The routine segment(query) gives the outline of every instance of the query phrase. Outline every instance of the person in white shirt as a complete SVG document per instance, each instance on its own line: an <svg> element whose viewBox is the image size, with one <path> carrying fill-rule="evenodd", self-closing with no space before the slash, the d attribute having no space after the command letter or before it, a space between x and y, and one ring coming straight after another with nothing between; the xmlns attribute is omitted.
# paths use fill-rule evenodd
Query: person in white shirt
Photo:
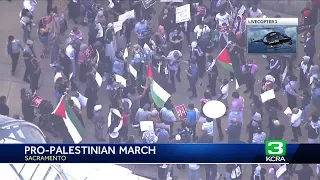
<svg viewBox="0 0 320 180"><path fill-rule="evenodd" d="M249 11L249 15L248 13L249 18L261 18L263 15L261 10L259 8L258 10L257 4L253 4Z"/></svg>
<svg viewBox="0 0 320 180"><path fill-rule="evenodd" d="M220 11L216 16L215 19L217 22L216 28L219 32L219 39L223 36L225 40L225 42L228 42L228 32L230 29L231 16L227 13L225 8L221 6Z"/></svg>
<svg viewBox="0 0 320 180"><path fill-rule="evenodd" d="M110 109L110 113L109 111L107 126L108 124L109 141L109 143L113 144L120 143L121 143L121 139L119 135L119 132L122 127L123 123L121 116L121 113L116 109Z"/></svg>
<svg viewBox="0 0 320 180"><path fill-rule="evenodd" d="M189 164L189 180L194 180L192 179L196 180L200 180L200 166L197 164Z"/></svg>
<svg viewBox="0 0 320 180"><path fill-rule="evenodd" d="M196 34L196 38L198 39L202 36L210 33L210 31L211 31L209 27L203 23L201 23L195 27L194 32Z"/></svg>
<svg viewBox="0 0 320 180"><path fill-rule="evenodd" d="M72 76L75 77L76 75L76 64L75 53L74 44L70 43L72 44L69 44L66 48L66 54L71 61L72 63L72 74L73 72ZM65 75L68 76L70 75Z"/></svg>
<svg viewBox="0 0 320 180"><path fill-rule="evenodd" d="M214 134L214 130L213 125L214 127L213 120L212 118L206 118L206 123L205 121L202 125L202 129L201 127L202 130L207 132L208 135L213 136Z"/></svg>
<svg viewBox="0 0 320 180"><path fill-rule="evenodd" d="M225 106L228 107L228 94L229 88L228 79L223 79L222 81L222 85L220 87L221 94L220 95L218 98L218 100L219 100L223 103L224 103Z"/></svg>
<svg viewBox="0 0 320 180"><path fill-rule="evenodd" d="M299 136L303 135L301 133L300 124L301 126L302 111L301 110L297 108L293 108L292 110L292 114L288 114L288 115L290 118L291 128L292 126L293 139L290 141L297 142L298 142L298 136Z"/></svg>

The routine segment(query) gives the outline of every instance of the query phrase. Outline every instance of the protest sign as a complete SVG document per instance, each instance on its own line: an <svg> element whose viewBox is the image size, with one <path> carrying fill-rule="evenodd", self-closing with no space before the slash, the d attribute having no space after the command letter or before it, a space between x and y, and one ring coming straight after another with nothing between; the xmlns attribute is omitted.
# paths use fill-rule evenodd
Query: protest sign
<svg viewBox="0 0 320 180"><path fill-rule="evenodd" d="M156 3L156 0L141 0L142 3L145 9L147 9L151 7L152 5Z"/></svg>
<svg viewBox="0 0 320 180"><path fill-rule="evenodd" d="M101 87L103 80L101 76L98 72L96 72L95 77L95 79L99 87Z"/></svg>
<svg viewBox="0 0 320 180"><path fill-rule="evenodd" d="M63 77L61 72L57 72L54 77L54 84L57 80L58 79Z"/></svg>
<svg viewBox="0 0 320 180"><path fill-rule="evenodd" d="M88 98L84 96L79 92L77 92L78 94L78 98L76 98L80 101L79 102L82 106L86 106L87 104Z"/></svg>
<svg viewBox="0 0 320 180"><path fill-rule="evenodd" d="M117 75L113 75L115 76L115 81L119 83L123 86L126 87L126 79L125 78L121 76L116 74Z"/></svg>
<svg viewBox="0 0 320 180"><path fill-rule="evenodd" d="M187 113L186 115L186 109L184 104L182 104L177 106L176 105L175 109L178 116L179 120L185 120L186 118Z"/></svg>
<svg viewBox="0 0 320 180"><path fill-rule="evenodd" d="M88 46L84 53L85 56L87 60L92 57L92 56L94 52L94 50L92 46L90 46L92 45Z"/></svg>
<svg viewBox="0 0 320 180"><path fill-rule="evenodd" d="M129 64L129 71L133 76L136 80L137 78L137 71L133 66Z"/></svg>
<svg viewBox="0 0 320 180"><path fill-rule="evenodd" d="M150 129L154 129L153 121L140 121L140 128L141 132L142 132L146 131Z"/></svg>
<svg viewBox="0 0 320 180"><path fill-rule="evenodd" d="M189 21L191 20L190 8L190 4L187 4L176 8L176 23L179 23Z"/></svg>
<svg viewBox="0 0 320 180"><path fill-rule="evenodd" d="M121 22L123 22L127 20L128 19L134 19L135 17L135 11L133 10L129 11L128 11L123 14L119 15L118 20Z"/></svg>
<svg viewBox="0 0 320 180"><path fill-rule="evenodd" d="M115 32L116 33L122 29L122 26L123 22L121 21L116 21L118 22L113 22L114 33Z"/></svg>
<svg viewBox="0 0 320 180"><path fill-rule="evenodd" d="M77 98L73 96L69 98L73 101L73 102L76 107L81 110L81 104Z"/></svg>
<svg viewBox="0 0 320 180"><path fill-rule="evenodd" d="M39 96L37 96L32 99L34 100L32 100L30 105L34 107L39 107L39 106L44 99Z"/></svg>
<svg viewBox="0 0 320 180"><path fill-rule="evenodd" d="M261 100L263 103L267 101L275 98L275 94L273 89L272 89L270 90L269 90L265 92L260 95L261 96Z"/></svg>

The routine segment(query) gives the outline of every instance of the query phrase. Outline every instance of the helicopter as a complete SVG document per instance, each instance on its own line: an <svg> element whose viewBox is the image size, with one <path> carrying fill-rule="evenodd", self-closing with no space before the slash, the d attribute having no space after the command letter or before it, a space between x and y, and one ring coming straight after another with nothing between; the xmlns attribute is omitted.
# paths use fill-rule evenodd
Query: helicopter
<svg viewBox="0 0 320 180"><path fill-rule="evenodd" d="M251 43L257 43L261 42L265 44L266 46L270 46L272 48L278 48L287 43L290 45L293 43L291 37L287 36L286 34L274 31L272 31L265 35L262 39L256 40L255 41L252 37L250 40L251 40Z"/></svg>

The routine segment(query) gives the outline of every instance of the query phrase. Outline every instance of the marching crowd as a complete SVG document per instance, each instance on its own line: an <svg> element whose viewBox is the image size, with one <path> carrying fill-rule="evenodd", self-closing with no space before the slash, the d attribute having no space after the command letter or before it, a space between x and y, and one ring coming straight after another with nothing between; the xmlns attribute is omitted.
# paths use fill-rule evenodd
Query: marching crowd
<svg viewBox="0 0 320 180"><path fill-rule="evenodd" d="M65 101L64 107L70 106L80 125L85 130L85 121L90 121L95 124L95 136L98 141L105 142L108 136L108 143L138 143L142 139L142 143L214 143L217 130L219 142L226 139L228 143L255 143L262 144L268 139L283 139L287 120L279 119L278 115L284 111L290 121L292 133L292 142L300 142L301 128L306 128L308 143L319 143L320 115L317 111L320 107L320 84L313 27L317 24L317 14L314 9L306 8L301 12L301 27L309 26L302 31L303 37L304 55L297 67L293 62L297 57L293 55L261 55L270 63L268 67L260 67L258 63L251 60L246 53L246 34L245 17L264 18L257 0L247 4L240 0L231 3L212 0L208 6L200 0L192 0L184 3L168 2L164 3L159 15L155 20L156 7L146 5L139 0L125 1L111 0L106 8L92 1L70 1L68 5L68 17L60 7L52 7L52 1L48 0L47 15L38 20L33 17L36 4L36 0L24 0L20 20L23 31L23 40L19 41L13 35L9 35L6 49L12 60L12 75L14 76L21 52L25 63L25 73L23 79L26 83L30 83L30 91L21 88L22 112L22 119L36 123L35 116L39 114L39 127L55 136L62 138L64 143L80 143L67 130L59 119L66 118L57 112ZM200 98L201 108L191 104L187 104L185 119L179 119L170 98L179 87L185 73L189 83L190 99ZM56 102L50 102L36 95L39 88L38 80L41 75L40 63L50 58L50 67L55 70L54 82ZM298 174L298 180L306 180L317 175L309 165L304 165L299 170L290 164L283 175L276 177L276 171L282 165L274 165L269 171L273 179L278 180L290 179L294 174ZM201 107L212 100L221 101L227 108L225 115L219 118L207 118ZM215 179L217 174L217 165L205 165L189 164L189 179L200 180L199 167L205 168L207 180ZM249 93L251 119L244 119L243 114L245 98L235 89L228 88L231 82L246 86L244 93ZM191 20L177 23L175 8L190 3L191 11ZM263 102L259 95L270 90L277 92L283 90L283 95L287 95L287 103L279 102L275 97ZM225 179L241 179L241 165L226 165ZM175 178L172 165L161 165L158 174L160 180ZM223 53L228 53L232 60L233 70L219 66L217 62ZM252 179L265 179L266 169L259 165L252 165ZM105 82L109 101L109 107L103 107L99 102L106 97L97 97L102 83ZM36 54L31 34L36 29L38 37L43 46L41 55ZM9 109L6 105L6 97L0 97L0 113L9 116ZM267 72L261 83L261 89L255 89L258 79L255 74L265 68ZM230 78L219 79L219 72L230 70ZM228 118L228 125L226 129L221 128L221 118ZM130 125L138 131L138 135L134 136L128 133ZM239 140L244 128L249 137L245 141ZM81 83L87 85L83 96L78 87ZM196 125L202 123L202 134L196 134ZM203 86L207 88L203 95L198 94L197 89ZM70 28L66 17L70 18L76 26ZM125 41L125 47L117 47L117 41ZM88 27L88 35L83 34L80 29ZM110 112L108 115L102 113L102 108L108 108ZM221 51L217 58L212 55L213 51ZM262 124L263 120L268 122L267 131ZM186 165L177 165L177 169L185 169ZM183 72L182 65L186 64L189 68ZM188 44L188 53L182 46ZM132 39L136 39L138 44L132 44ZM145 129L145 122L152 122ZM176 124L180 124L178 130L174 129ZM293 73L299 69L299 76ZM208 76L208 82L204 82L205 76ZM82 116L86 107L86 117ZM79 131L79 125L75 125Z"/></svg>

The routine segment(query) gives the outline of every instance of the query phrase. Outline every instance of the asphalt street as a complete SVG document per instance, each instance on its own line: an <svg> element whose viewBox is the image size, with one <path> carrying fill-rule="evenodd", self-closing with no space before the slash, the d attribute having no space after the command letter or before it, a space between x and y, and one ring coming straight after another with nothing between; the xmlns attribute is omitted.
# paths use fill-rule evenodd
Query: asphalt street
<svg viewBox="0 0 320 180"><path fill-rule="evenodd" d="M0 49L4 50L0 55L0 95L7 96L11 117L15 114L21 114L20 88L25 88L29 89L29 85L22 81L25 68L23 60L20 56L19 62L15 76L11 76L11 59L5 55L5 48L8 36L13 35L18 39L22 40L22 30L19 23L19 15L22 5L22 1L14 1L10 3L6 1L0 1L0 20L1 24L0 33ZM182 65L182 82L177 85L177 92L171 98L174 105L194 103L196 107L200 107L199 100L206 88L207 78L203 80L204 86L198 86L198 99L189 100L190 92L185 91L189 86L184 71L188 65ZM42 74L39 82L40 88L37 93L42 97L55 103L53 76L53 70L49 66L51 60L47 59L41 62ZM258 80L255 84L256 94L259 95L261 86L260 81L266 74L265 67L267 67L267 62L263 59L261 55L246 55L246 59L252 59L254 63L259 65ZM134 173L152 177L157 177L157 167L148 165L124 165L133 170ZM246 141L248 136L245 132L245 128L251 119L249 105L251 102L246 94L242 92L246 89L242 87L238 90L245 99L244 121L243 132L241 136L241 140ZM94 127L91 121L85 119L86 125L86 133L83 143L98 143L94 137ZM104 83L99 91L99 102L103 107L103 112L107 117L108 109L108 98ZM289 118L280 113L279 121L286 126L285 140L289 141L292 137ZM46 14L46 1L39 1L35 9L35 21ZM36 52L39 56L42 46L37 37L34 29L31 36L35 42ZM283 96L283 92L279 91L275 95L283 107L287 107L287 103L286 96ZM262 9L263 13L268 16L273 17L278 14L284 17L294 17L289 15L284 14L264 9ZM176 170L175 173L180 179L187 179L188 175L188 171L180 171ZM219 67L219 78L229 78L229 73L221 67ZM244 179L248 179L251 174L251 167L247 166L244 170ZM295 64L304 56L303 49L300 44L298 51L298 59ZM231 94L235 89L234 81L229 88L229 103L231 99ZM87 41L86 37L87 33L87 27L79 26L84 35L84 40ZM300 139L300 143L307 142L306 135L306 131L302 130L303 137ZM227 129L227 118L222 118L222 129ZM186 61L189 54L186 43L183 52ZM264 120L263 126L267 134L269 134L267 127L267 120ZM129 133L138 136L138 132L130 128ZM85 84L78 84L82 93L84 92ZM217 139L218 136L216 132L215 138L216 143L226 143L226 137L224 142L219 142ZM219 166L219 173L224 172L224 165ZM123 47L122 41L118 39L118 47ZM198 124L198 129L197 133L201 134L201 124ZM51 139L55 143L61 143L60 139ZM136 43L136 37L132 35L132 43ZM70 22L69 26L69 30L75 25ZM218 50L213 53L213 57L219 54ZM204 178L204 173L202 172L200 177ZM319 32L319 25L315 30ZM86 117L84 110L83 117ZM180 124L176 123L176 128ZM319 64L317 60L314 61Z"/></svg>

